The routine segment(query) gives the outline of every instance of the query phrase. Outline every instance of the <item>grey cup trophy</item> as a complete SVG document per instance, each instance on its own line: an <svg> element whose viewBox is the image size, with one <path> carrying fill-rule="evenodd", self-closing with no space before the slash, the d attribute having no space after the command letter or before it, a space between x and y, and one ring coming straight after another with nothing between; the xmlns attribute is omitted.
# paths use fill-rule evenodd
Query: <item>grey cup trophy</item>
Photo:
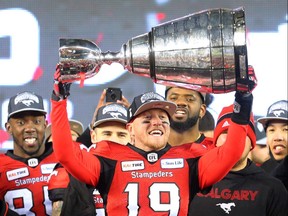
<svg viewBox="0 0 288 216"><path fill-rule="evenodd" d="M110 64L114 62L118 62L131 73L150 78L156 83L163 84L169 86L178 86L205 92L220 93L230 92L236 90L237 86L237 80L242 79L247 79L248 67L247 59L246 36L245 15L244 8L230 9L225 9L224 8L207 10L189 15L164 23L152 28L150 32L132 38L127 43L123 44L119 52L102 52L98 46L89 40L77 39L60 39L59 55L60 59L59 66L61 70L61 78L63 82L69 82L89 78L97 74L103 64Z"/></svg>

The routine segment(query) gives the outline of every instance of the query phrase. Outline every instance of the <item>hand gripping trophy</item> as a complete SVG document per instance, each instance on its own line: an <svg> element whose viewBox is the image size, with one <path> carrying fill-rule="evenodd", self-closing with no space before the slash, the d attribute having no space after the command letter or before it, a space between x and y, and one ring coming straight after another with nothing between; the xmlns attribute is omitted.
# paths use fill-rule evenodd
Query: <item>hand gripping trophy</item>
<svg viewBox="0 0 288 216"><path fill-rule="evenodd" d="M83 80L91 77L98 73L103 64L110 64L114 62L120 63L125 69L134 74L146 77L150 77L155 83L171 86L177 86L192 89L199 91L214 93L224 93L239 90L249 90L246 84L248 79L249 73L247 58L246 35L245 15L244 8L238 8L234 10L220 8L222 9L211 9L192 14L164 23L152 28L150 32L132 38L127 43L123 44L119 52L102 52L98 46L89 40L77 39L60 39L60 43L59 54L60 60L59 64L62 82L72 82L76 80Z"/></svg>

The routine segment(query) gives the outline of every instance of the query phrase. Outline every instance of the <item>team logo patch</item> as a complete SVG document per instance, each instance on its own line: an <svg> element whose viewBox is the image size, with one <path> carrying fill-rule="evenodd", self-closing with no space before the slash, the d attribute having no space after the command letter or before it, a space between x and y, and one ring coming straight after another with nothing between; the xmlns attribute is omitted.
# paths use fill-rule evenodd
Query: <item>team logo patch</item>
<svg viewBox="0 0 288 216"><path fill-rule="evenodd" d="M284 110L276 110L272 112L276 117L281 117L283 113L283 117L285 113Z"/></svg>
<svg viewBox="0 0 288 216"><path fill-rule="evenodd" d="M143 170L144 168L144 161L124 161L120 163L122 164L121 165L122 171L126 171L139 170Z"/></svg>
<svg viewBox="0 0 288 216"><path fill-rule="evenodd" d="M17 105L19 103L21 103L28 107L29 107L34 103L40 104L39 103L39 98L35 95L32 94L28 92L23 92L25 93L19 94L16 98L15 96L14 104Z"/></svg>
<svg viewBox="0 0 288 216"><path fill-rule="evenodd" d="M227 214L229 214L231 211L232 210L231 207L235 207L236 206L234 202L229 202L231 203L220 203L216 204L216 206L220 206L221 209Z"/></svg>
<svg viewBox="0 0 288 216"><path fill-rule="evenodd" d="M102 110L102 114L104 115L109 114L114 118L122 118L119 116L123 116L127 117L127 112L125 108L121 106L120 106L117 104L110 104L112 105L108 105Z"/></svg>
<svg viewBox="0 0 288 216"><path fill-rule="evenodd" d="M7 177L7 178L9 181L24 177L28 176L29 174L28 168L26 167L22 168L16 169L15 170L11 170L6 173Z"/></svg>
<svg viewBox="0 0 288 216"><path fill-rule="evenodd" d="M183 168L184 166L184 162L183 158L177 158L179 159L175 158L177 159L162 159L161 162L161 168L168 169Z"/></svg>
<svg viewBox="0 0 288 216"><path fill-rule="evenodd" d="M41 173L44 174L48 174L52 173L53 170L56 164L57 163L50 163L52 164L47 164L41 165Z"/></svg>
<svg viewBox="0 0 288 216"><path fill-rule="evenodd" d="M36 167L39 163L37 158L32 158L27 161L28 165L28 166L32 167Z"/></svg>
<svg viewBox="0 0 288 216"><path fill-rule="evenodd" d="M147 102L150 101L157 101L161 100L159 101L164 101L164 98L159 95L154 93L155 92L150 92L143 94L140 99L142 104Z"/></svg>
<svg viewBox="0 0 288 216"><path fill-rule="evenodd" d="M151 153L147 154L147 160L150 162L156 162L158 159L158 154L156 153Z"/></svg>

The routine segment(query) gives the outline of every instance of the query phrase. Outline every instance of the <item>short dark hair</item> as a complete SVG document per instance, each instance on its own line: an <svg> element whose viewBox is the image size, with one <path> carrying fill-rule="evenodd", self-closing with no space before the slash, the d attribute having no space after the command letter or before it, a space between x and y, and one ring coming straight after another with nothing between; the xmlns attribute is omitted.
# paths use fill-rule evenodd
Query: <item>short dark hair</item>
<svg viewBox="0 0 288 216"><path fill-rule="evenodd" d="M199 91L193 89L189 89L197 92L198 92L199 95L201 99L202 103L202 104L206 104L205 99L206 101L206 93L202 93ZM174 87L168 86L166 86L165 93L165 99L167 99L167 94L170 89ZM179 88L181 88L180 86Z"/></svg>
<svg viewBox="0 0 288 216"><path fill-rule="evenodd" d="M206 112L204 116L200 119L199 124L199 130L202 132L212 130L214 130L215 126L215 121L213 115L208 111L210 110L206 110Z"/></svg>
<svg viewBox="0 0 288 216"><path fill-rule="evenodd" d="M214 96L210 93L206 93L205 96L204 101L207 107L210 105L211 105L211 104L214 100Z"/></svg>

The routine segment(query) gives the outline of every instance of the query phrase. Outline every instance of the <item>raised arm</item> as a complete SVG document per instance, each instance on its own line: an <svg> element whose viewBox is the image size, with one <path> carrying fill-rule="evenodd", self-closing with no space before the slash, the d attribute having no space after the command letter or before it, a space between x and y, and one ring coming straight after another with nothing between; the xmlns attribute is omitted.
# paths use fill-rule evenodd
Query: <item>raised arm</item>
<svg viewBox="0 0 288 216"><path fill-rule="evenodd" d="M252 109L253 99L252 92L257 85L257 79L253 67L249 65L247 77L242 78L237 80L237 90L235 94L234 109L231 118L232 122L228 130L227 138L225 144L220 147L215 148L200 158L198 163L199 183L200 188L203 189L212 185L223 178L230 170L240 158L244 149L245 145L245 141L247 134L248 126Z"/></svg>
<svg viewBox="0 0 288 216"><path fill-rule="evenodd" d="M55 82L51 100L52 106L51 119L53 142L53 146L54 152L56 157L66 170L79 180L91 185L97 185L98 180L100 175L100 170L101 166L99 161L96 156L93 155L84 150L80 149L78 144L74 143L72 139L70 131L70 127L66 109L67 103L67 98L69 94L70 88L71 83L62 83L57 80L57 73L59 73L59 70L57 70L54 76Z"/></svg>
<svg viewBox="0 0 288 216"><path fill-rule="evenodd" d="M214 148L202 156L199 160L198 168L199 178L199 185L201 189L203 189L212 185L223 178L230 170L240 158L244 149L245 141L247 133L247 125L239 125L232 122L228 130L227 138L225 144L219 147Z"/></svg>

